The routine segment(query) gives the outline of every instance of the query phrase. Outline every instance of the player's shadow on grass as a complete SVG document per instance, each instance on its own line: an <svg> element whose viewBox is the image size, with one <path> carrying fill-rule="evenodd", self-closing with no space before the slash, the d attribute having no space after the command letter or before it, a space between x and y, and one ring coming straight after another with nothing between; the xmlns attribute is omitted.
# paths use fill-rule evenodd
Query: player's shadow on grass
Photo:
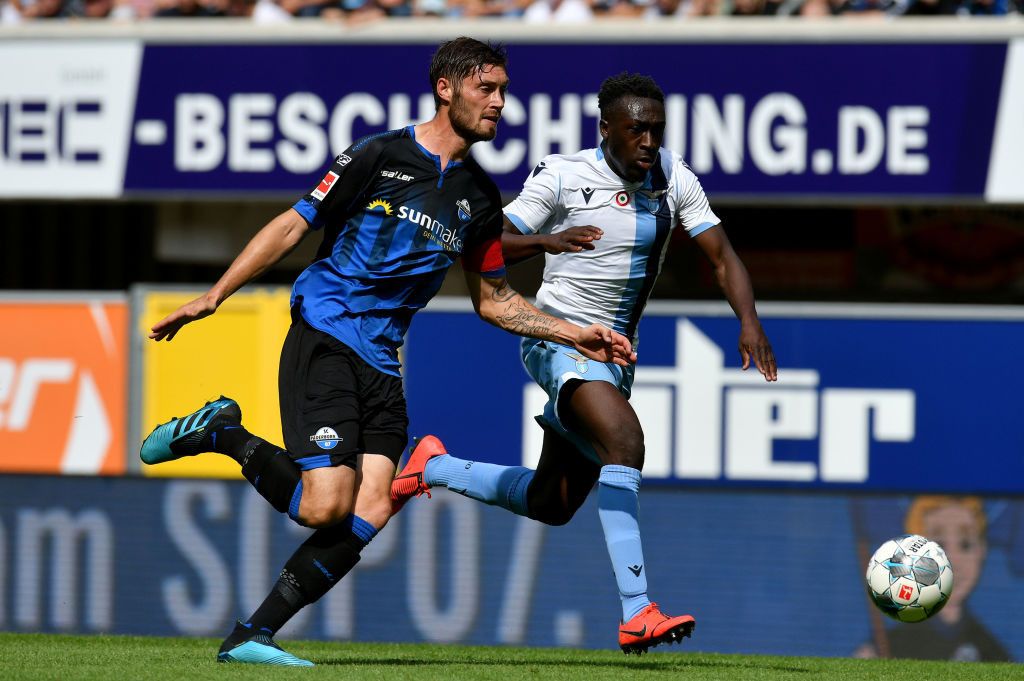
<svg viewBox="0 0 1024 681"><path fill-rule="evenodd" d="M677 673L688 668L738 668L760 669L778 671L811 673L811 669L781 664L756 663L724 660L691 659L672 659L665 655L657 655L652 659L642 661L630 658L619 661L597 661L557 659L520 661L514 660L420 659L398 658L383 658L363 659L357 658L313 659L316 665L358 667L366 666L381 667L391 666L400 667L421 667L462 665L469 666L531 666L548 667L561 666L583 668L620 668L635 671Z"/></svg>

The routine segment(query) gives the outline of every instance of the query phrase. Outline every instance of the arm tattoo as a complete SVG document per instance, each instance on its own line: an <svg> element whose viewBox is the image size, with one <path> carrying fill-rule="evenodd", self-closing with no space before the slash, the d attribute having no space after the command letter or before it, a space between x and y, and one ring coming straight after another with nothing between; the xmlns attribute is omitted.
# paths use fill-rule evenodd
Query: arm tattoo
<svg viewBox="0 0 1024 681"><path fill-rule="evenodd" d="M514 297L518 295L516 291L508 284L507 280L503 280L492 292L492 300L499 303L506 303Z"/></svg>
<svg viewBox="0 0 1024 681"><path fill-rule="evenodd" d="M495 321L499 327L514 334L536 338L543 340L558 340L554 327L558 320L531 307L516 293L510 290L512 294L503 302L507 303L501 313L497 315Z"/></svg>

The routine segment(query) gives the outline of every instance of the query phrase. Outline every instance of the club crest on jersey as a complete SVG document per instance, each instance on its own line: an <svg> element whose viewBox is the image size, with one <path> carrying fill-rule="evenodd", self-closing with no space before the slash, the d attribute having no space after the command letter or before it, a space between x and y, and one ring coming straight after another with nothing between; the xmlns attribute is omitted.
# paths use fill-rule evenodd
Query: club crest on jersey
<svg viewBox="0 0 1024 681"><path fill-rule="evenodd" d="M381 199L375 199L368 204L365 210L369 212L381 210L389 217L394 213L391 205L388 201Z"/></svg>
<svg viewBox="0 0 1024 681"><path fill-rule="evenodd" d="M458 211L458 218L464 222L471 220L471 212L469 204L466 199L460 199L456 204Z"/></svg>
<svg viewBox="0 0 1024 681"><path fill-rule="evenodd" d="M315 443L320 449L329 450L335 448L337 444L343 441L342 437L338 436L337 432L333 429L325 426L320 428L315 434L310 436L310 441Z"/></svg>
<svg viewBox="0 0 1024 681"><path fill-rule="evenodd" d="M574 353L564 353L576 362L576 369L578 373L583 374L587 373L589 369L588 361L587 357Z"/></svg>
<svg viewBox="0 0 1024 681"><path fill-rule="evenodd" d="M341 154L336 158L335 163L341 168L345 167L352 160L351 157L345 154Z"/></svg>
<svg viewBox="0 0 1024 681"><path fill-rule="evenodd" d="M340 175L330 170L324 177L316 189L311 194L312 197L321 201L325 198Z"/></svg>
<svg viewBox="0 0 1024 681"><path fill-rule="evenodd" d="M615 195L614 200L615 204L620 207L624 207L630 204L630 196L628 192L624 191L620 191Z"/></svg>

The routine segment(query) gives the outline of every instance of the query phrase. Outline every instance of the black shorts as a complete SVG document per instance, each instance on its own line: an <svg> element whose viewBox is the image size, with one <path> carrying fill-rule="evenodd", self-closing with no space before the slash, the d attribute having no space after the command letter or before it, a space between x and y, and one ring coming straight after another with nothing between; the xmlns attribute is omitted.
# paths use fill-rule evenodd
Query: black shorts
<svg viewBox="0 0 1024 681"><path fill-rule="evenodd" d="M289 455L303 470L331 466L345 465L355 468L357 455L364 453L383 454L397 464L406 446L408 421L402 378L381 372L367 363L353 350L333 337L310 326L297 311L293 310L292 323L282 349L279 373L279 394L284 442Z"/></svg>

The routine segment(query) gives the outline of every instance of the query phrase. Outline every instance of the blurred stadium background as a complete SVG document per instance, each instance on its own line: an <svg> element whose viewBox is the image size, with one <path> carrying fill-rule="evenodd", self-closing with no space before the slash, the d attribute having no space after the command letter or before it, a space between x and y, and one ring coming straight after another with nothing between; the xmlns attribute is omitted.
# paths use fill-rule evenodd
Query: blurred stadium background
<svg viewBox="0 0 1024 681"><path fill-rule="evenodd" d="M315 251L316 238L206 321L161 347L144 342L147 326L212 283L256 229L315 184L330 157L364 134L428 118L433 113L426 68L436 42L461 34L503 41L510 47L511 93L497 140L474 151L509 199L542 156L595 144L597 90L603 78L626 69L654 75L667 94L668 141L695 169L751 274L781 367L778 385L766 386L738 371L735 323L699 253L677 234L644 325L635 401L648 433L643 522L652 593L669 611L693 611L700 624L690 646L705 651L834 656L867 655L1024 660L1024 442L1018 411L1024 325L1024 29L1014 0L788 1L368 1L7 0L0 4L0 624L3 630L220 636L257 605L304 531L272 511L240 478L233 463L212 454L147 470L137 459L138 443L153 425L223 392L241 401L249 428L278 440L276 358L287 323L288 286ZM371 544L353 575L288 626L287 634L308 638L613 647L619 608L594 506L589 503L566 528L547 528L442 492L413 503ZM404 354L413 434L435 432L458 454L510 464L534 461L540 436L531 418L542 401L519 364L516 340L475 320L456 271L439 299L415 322ZM863 567L877 543L905 531L923 533L945 545L957 574L957 595L941 617L914 627L884 622L863 593ZM512 270L512 283L527 294L537 290L540 262Z"/></svg>

